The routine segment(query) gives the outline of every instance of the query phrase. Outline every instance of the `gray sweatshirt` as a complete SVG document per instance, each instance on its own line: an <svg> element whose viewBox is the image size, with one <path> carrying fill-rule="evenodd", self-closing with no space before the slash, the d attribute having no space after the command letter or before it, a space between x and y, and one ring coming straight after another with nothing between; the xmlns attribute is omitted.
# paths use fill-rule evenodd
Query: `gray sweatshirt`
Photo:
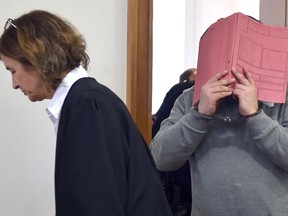
<svg viewBox="0 0 288 216"><path fill-rule="evenodd" d="M192 209L191 216L288 216L288 104L276 104L272 107L260 103L261 110L259 114L245 119L239 114L238 101L230 97L221 101L213 118L201 115L192 107L193 87L184 92L176 101L168 119L164 120L158 133L151 142L151 151L158 169L162 171L170 171L181 167L188 158L191 170L192 192Z"/></svg>

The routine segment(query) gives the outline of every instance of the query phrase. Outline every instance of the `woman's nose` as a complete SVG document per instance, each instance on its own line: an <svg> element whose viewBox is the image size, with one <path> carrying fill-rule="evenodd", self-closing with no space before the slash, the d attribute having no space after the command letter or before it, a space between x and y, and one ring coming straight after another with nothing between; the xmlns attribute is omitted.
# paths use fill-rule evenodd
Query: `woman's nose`
<svg viewBox="0 0 288 216"><path fill-rule="evenodd" d="M18 89L19 87L19 85L15 78L12 77L12 86L14 89Z"/></svg>

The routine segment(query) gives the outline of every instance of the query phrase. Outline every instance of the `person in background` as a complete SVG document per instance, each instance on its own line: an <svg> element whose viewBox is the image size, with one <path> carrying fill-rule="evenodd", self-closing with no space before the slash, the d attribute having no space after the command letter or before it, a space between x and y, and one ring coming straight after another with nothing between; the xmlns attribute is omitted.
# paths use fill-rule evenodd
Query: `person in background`
<svg viewBox="0 0 288 216"><path fill-rule="evenodd" d="M11 72L13 88L19 89L33 102L51 99L46 111L54 125L57 136L56 150L55 181L56 216L90 216L94 215L109 216L167 216L172 215L160 181L159 175L148 147L132 119L124 103L109 89L88 75L87 70L89 58L85 50L86 46L85 40L69 22L62 18L47 11L35 10L14 19L8 19L0 39L0 56L7 70Z"/></svg>
<svg viewBox="0 0 288 216"><path fill-rule="evenodd" d="M252 74L245 68L240 72L232 69L233 78L224 78L228 71L220 72L209 79L201 88L200 100L192 106L194 88L193 87L183 93L176 101L169 117L163 122L159 131L152 141L150 148L158 169L164 171L175 170L189 160L191 172L192 190L192 209L191 216L241 216L251 216L260 215L283 216L288 214L288 108L287 97L284 104L258 102L257 89Z"/></svg>
<svg viewBox="0 0 288 216"><path fill-rule="evenodd" d="M197 69L195 68L190 68L186 70L180 75L179 79L179 83L190 81L194 81L197 73Z"/></svg>
<svg viewBox="0 0 288 216"><path fill-rule="evenodd" d="M182 73L179 78L179 83L176 84L170 88L168 92L167 92L163 101L160 107L156 113L152 115L153 120L152 133L152 138L155 136L159 129L162 121L168 117L176 99L178 98L180 94L182 94L184 90L193 86L195 82L195 77L197 72L196 68L189 68Z"/></svg>
<svg viewBox="0 0 288 216"><path fill-rule="evenodd" d="M165 192L172 211L174 216L186 216L190 215L191 207L191 182L189 162L187 160L183 166L178 169L169 172L161 171L159 172L161 177ZM152 139L156 135L159 130L161 124L163 120L169 117L170 112L173 107L175 100L182 94L184 90L190 88L194 85L195 81L195 77L197 72L197 68L189 68L182 73L179 78L179 83L175 84L167 93L160 107L157 112L153 115L154 121L152 128Z"/></svg>

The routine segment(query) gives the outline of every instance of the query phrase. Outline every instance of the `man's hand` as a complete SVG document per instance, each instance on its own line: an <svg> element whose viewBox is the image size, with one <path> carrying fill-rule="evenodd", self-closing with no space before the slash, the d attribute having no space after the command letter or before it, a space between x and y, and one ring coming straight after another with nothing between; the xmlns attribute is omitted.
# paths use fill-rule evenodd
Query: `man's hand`
<svg viewBox="0 0 288 216"><path fill-rule="evenodd" d="M234 88L233 93L239 100L239 110L240 114L244 116L248 116L257 112L258 110L258 103L257 90L252 74L245 68L243 68L244 74L242 74L234 69L233 68L232 72L235 77L237 81Z"/></svg>
<svg viewBox="0 0 288 216"><path fill-rule="evenodd" d="M213 116L215 113L220 99L232 95L233 89L229 86L237 80L235 78L223 79L222 79L228 72L229 71L224 71L216 74L211 78L202 86L201 91L200 100L198 106L198 112L204 115L209 116Z"/></svg>

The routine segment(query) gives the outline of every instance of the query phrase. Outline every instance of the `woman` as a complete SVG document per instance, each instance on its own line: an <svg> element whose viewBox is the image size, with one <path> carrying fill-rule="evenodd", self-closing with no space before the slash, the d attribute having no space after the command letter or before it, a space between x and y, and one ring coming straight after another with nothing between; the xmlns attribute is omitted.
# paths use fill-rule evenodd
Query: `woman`
<svg viewBox="0 0 288 216"><path fill-rule="evenodd" d="M81 35L65 20L46 11L35 10L21 16L14 20L8 19L5 26L5 30L0 39L0 51L1 59L12 75L13 88L20 89L32 102L47 99L52 99L46 110L55 127L57 135L55 177L56 215L61 216L115 215L120 216L150 216L172 215L163 191L155 165L146 144L134 123L125 105L111 90L97 82L94 78L89 77L86 70L89 62L89 58L85 51L86 45Z"/></svg>

